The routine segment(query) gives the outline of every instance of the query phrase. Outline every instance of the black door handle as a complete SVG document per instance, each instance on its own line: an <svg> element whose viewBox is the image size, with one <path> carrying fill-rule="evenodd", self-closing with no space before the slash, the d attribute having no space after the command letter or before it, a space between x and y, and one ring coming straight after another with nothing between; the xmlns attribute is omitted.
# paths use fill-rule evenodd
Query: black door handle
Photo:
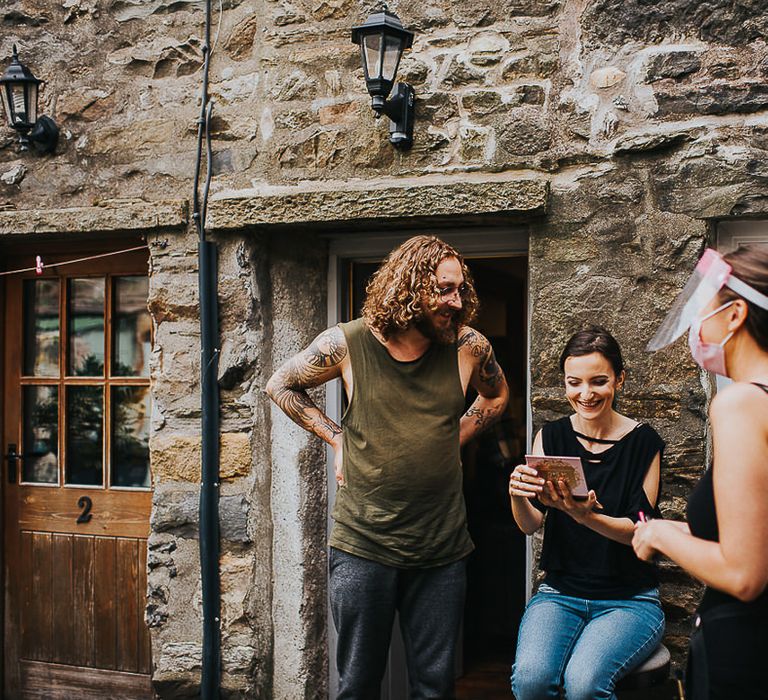
<svg viewBox="0 0 768 700"><path fill-rule="evenodd" d="M14 484L17 482L17 462L21 461L25 458L23 455L17 452L17 444L8 444L8 452L4 455L4 459L8 461L8 482Z"/></svg>

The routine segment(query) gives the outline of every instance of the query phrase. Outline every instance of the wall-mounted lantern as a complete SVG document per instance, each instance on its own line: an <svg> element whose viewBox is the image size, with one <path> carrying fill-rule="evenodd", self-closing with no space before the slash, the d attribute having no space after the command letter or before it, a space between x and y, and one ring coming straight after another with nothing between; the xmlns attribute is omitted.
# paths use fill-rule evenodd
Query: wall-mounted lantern
<svg viewBox="0 0 768 700"><path fill-rule="evenodd" d="M59 130L54 121L46 116L37 116L38 109L37 105L39 84L43 81L36 78L28 68L19 62L16 44L14 45L12 60L0 79L0 91L8 126L19 132L20 150L28 150L30 143L39 153L49 153L54 151L58 140Z"/></svg>
<svg viewBox="0 0 768 700"><path fill-rule="evenodd" d="M360 46L367 89L372 98L371 105L378 119L384 113L390 120L390 141L396 148L407 149L411 147L413 139L414 89L406 83L398 83L391 99L387 99L393 87L396 74L403 51L412 46L414 33L404 29L400 19L383 5L381 10L370 15L363 25L352 28L352 41Z"/></svg>

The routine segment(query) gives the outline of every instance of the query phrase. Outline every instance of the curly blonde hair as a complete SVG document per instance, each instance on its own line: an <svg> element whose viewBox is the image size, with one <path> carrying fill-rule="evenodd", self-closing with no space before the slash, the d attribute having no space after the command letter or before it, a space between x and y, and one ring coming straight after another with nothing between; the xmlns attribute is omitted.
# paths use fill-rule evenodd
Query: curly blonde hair
<svg viewBox="0 0 768 700"><path fill-rule="evenodd" d="M391 252L371 278L366 288L366 295L361 314L369 326L379 332L385 340L395 333L406 330L422 317L427 309L433 311L439 307L440 299L435 272L439 264L447 258L456 258L461 266L464 279L464 286L461 292L462 309L455 315L458 325L467 324L474 319L478 306L478 300L471 276L463 258L456 249L435 236L419 235L409 239Z"/></svg>

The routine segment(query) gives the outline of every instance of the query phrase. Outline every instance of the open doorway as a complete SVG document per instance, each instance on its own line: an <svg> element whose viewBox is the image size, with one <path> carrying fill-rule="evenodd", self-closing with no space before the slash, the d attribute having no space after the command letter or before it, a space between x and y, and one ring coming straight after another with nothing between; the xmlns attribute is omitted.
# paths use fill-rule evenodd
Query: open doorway
<svg viewBox="0 0 768 700"><path fill-rule="evenodd" d="M512 521L507 490L509 474L525 453L528 433L527 390L528 377L527 244L524 235L495 236L483 238L442 236L465 254L480 298L481 310L473 325L490 339L510 386L510 402L503 419L463 450L464 488L470 533L477 547L468 564L468 587L457 679L457 699L509 698L509 674L519 622L526 598L526 539ZM339 239L332 244L330 289L337 292L329 301L329 320L332 324L359 316L367 282L385 254L407 236L398 240L356 241ZM403 649L396 624L381 700L408 700L408 688ZM329 623L330 697L335 697L335 632ZM340 411L342 403L340 387L328 390L328 412ZM332 487L329 496L329 513L334 496ZM475 399L468 395L467 406Z"/></svg>
<svg viewBox="0 0 768 700"><path fill-rule="evenodd" d="M525 603L525 583L526 539L512 519L508 492L509 474L526 452L526 413L527 323L525 302L527 289L527 258L522 256L509 257L474 258L467 261L473 275L481 305L475 325L492 343L499 363L504 370L510 387L510 402L502 419L463 449L464 487L469 529L476 548L468 563L468 583L464 622L463 661L456 692L458 700L486 700L509 697L510 665L514 655L517 630Z"/></svg>

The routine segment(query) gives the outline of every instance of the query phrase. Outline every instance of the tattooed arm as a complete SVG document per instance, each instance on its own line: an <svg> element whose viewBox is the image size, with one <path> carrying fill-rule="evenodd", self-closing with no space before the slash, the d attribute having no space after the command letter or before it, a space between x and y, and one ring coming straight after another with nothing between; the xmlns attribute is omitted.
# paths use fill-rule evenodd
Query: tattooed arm
<svg viewBox="0 0 768 700"><path fill-rule="evenodd" d="M337 326L328 329L317 336L310 346L290 359L277 370L267 383L266 392L275 403L296 423L338 449L342 432L341 428L316 406L307 393L308 388L315 387L341 375L343 362L347 354L346 340L341 329Z"/></svg>
<svg viewBox="0 0 768 700"><path fill-rule="evenodd" d="M459 331L458 347L460 364L469 374L469 383L479 394L460 421L460 442L462 446L498 419L507 405L508 395L508 386L502 370L497 362L490 342L479 332L466 326Z"/></svg>

